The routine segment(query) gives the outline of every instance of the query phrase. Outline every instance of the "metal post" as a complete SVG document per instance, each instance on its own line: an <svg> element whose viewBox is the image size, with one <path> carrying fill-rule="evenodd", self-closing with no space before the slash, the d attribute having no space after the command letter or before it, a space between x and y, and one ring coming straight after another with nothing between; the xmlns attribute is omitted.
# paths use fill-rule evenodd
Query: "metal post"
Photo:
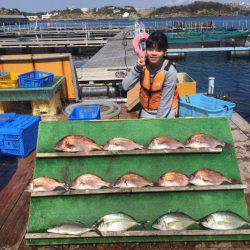
<svg viewBox="0 0 250 250"><path fill-rule="evenodd" d="M209 77L208 80L209 80L208 85L208 94L210 95L214 94L214 82L215 78L213 77Z"/></svg>

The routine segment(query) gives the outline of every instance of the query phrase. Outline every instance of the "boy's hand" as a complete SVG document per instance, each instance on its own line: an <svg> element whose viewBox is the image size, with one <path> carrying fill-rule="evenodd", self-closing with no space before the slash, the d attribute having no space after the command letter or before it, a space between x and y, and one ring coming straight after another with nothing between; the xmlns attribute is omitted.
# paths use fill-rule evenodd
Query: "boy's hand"
<svg viewBox="0 0 250 250"><path fill-rule="evenodd" d="M140 67L144 67L146 65L145 60L145 58L144 57L140 57L137 62L137 65Z"/></svg>

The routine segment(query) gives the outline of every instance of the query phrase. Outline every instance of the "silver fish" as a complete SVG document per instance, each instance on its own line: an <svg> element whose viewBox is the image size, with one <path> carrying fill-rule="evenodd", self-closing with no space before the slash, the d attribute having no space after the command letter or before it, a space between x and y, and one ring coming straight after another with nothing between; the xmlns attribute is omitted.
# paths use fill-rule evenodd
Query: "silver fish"
<svg viewBox="0 0 250 250"><path fill-rule="evenodd" d="M113 138L104 145L103 149L109 151L127 150L143 149L143 145L138 144L131 140L127 138Z"/></svg>
<svg viewBox="0 0 250 250"><path fill-rule="evenodd" d="M123 213L117 213L115 214L109 214L104 216L97 221L96 222L93 227L95 229L101 232L112 232L125 231L137 225L141 225L143 223L137 222L130 216Z"/></svg>
<svg viewBox="0 0 250 250"><path fill-rule="evenodd" d="M201 225L207 228L215 230L225 230L236 229L244 225L248 225L250 224L241 217L241 216L230 211L220 211L212 213L201 220Z"/></svg>
<svg viewBox="0 0 250 250"><path fill-rule="evenodd" d="M222 142L210 135L203 133L198 133L189 137L186 142L185 147L192 148L210 148L223 147L227 144L223 142Z"/></svg>
<svg viewBox="0 0 250 250"><path fill-rule="evenodd" d="M66 183L60 182L57 181L57 180L44 176L45 177L41 177L33 179L26 190L26 191L31 192L39 192L48 191L52 191L59 187L63 188L68 191L69 187Z"/></svg>
<svg viewBox="0 0 250 250"><path fill-rule="evenodd" d="M196 221L186 214L182 212L169 212L160 217L153 223L152 227L159 230L181 230L185 229L189 226L195 223L197 223Z"/></svg>
<svg viewBox="0 0 250 250"><path fill-rule="evenodd" d="M103 187L110 187L111 185L111 183L105 181L99 177L95 175L91 174L85 174L78 176L72 183L70 188L73 189L79 190L94 189L99 189Z"/></svg>
<svg viewBox="0 0 250 250"><path fill-rule="evenodd" d="M77 222L73 222L71 223L67 223L57 226L52 227L46 230L48 231L46 232L58 234L75 235L81 235L85 233L90 231L91 230L90 228L86 228L83 223Z"/></svg>
<svg viewBox="0 0 250 250"><path fill-rule="evenodd" d="M156 137L151 140L149 144L148 149L173 149L184 148L184 145L182 143L175 139L167 137L161 136L160 137Z"/></svg>

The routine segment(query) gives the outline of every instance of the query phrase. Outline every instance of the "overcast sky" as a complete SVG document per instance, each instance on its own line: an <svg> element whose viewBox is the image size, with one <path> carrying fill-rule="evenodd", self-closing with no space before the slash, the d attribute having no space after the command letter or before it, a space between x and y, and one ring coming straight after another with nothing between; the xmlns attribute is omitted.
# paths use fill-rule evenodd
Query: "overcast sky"
<svg viewBox="0 0 250 250"><path fill-rule="evenodd" d="M141 8L158 7L166 5L170 5L187 4L193 2L193 0L153 0L95 0L0 0L0 7L11 8L17 8L22 11L32 11L36 12L41 11L47 11L51 10L64 9L68 7L82 8L86 7L89 8L100 7L108 5L114 5L118 6L131 5L135 7ZM218 2L224 3L235 2L239 3L244 2L250 5L250 0L218 0Z"/></svg>

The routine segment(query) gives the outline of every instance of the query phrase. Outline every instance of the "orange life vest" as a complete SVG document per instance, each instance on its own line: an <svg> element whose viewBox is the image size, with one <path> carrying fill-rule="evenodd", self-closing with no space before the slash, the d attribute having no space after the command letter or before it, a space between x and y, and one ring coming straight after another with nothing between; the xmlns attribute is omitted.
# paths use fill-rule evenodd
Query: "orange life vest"
<svg viewBox="0 0 250 250"><path fill-rule="evenodd" d="M150 71L149 71L146 66L144 70L142 73L140 81L141 86L140 93L140 101L144 109L147 111L157 110L161 99L162 93L163 84L165 79L166 69L162 69L157 72L151 83L150 78ZM174 94L173 99L171 106L171 109L178 108L178 101L179 95L176 87Z"/></svg>

